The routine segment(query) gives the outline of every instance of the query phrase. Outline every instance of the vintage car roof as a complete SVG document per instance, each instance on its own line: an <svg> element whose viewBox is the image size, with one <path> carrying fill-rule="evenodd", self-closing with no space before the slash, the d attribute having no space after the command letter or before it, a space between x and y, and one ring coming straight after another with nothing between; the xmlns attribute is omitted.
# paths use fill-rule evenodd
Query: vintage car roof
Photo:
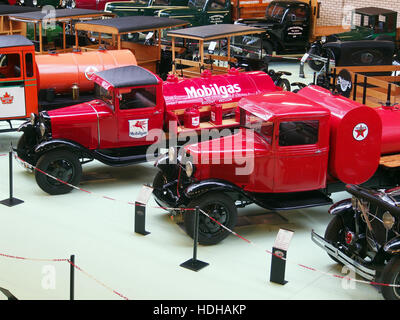
<svg viewBox="0 0 400 320"><path fill-rule="evenodd" d="M33 46L33 43L25 37L21 35L3 35L5 36L0 36L0 47L3 48L11 47L28 46Z"/></svg>
<svg viewBox="0 0 400 320"><path fill-rule="evenodd" d="M105 19L82 22L76 23L75 27L77 30L94 31L106 33L116 34L134 32L167 28L183 26L188 24L188 22L183 20L166 18L154 16L127 16L125 17L118 17L111 19Z"/></svg>
<svg viewBox="0 0 400 320"><path fill-rule="evenodd" d="M330 111L327 109L310 100L295 93L286 91L276 92L257 95L242 98L239 102L239 107L265 121L271 121L276 117L289 117L297 115L307 116L307 114L311 115L322 116L329 115Z"/></svg>
<svg viewBox="0 0 400 320"><path fill-rule="evenodd" d="M33 7L29 7L14 5L0 5L0 16L11 14L20 13L37 11L41 10L41 8Z"/></svg>
<svg viewBox="0 0 400 320"><path fill-rule="evenodd" d="M174 36L178 37L195 39L204 40L209 40L221 38L228 36L231 36L249 34L264 33L265 29L236 24L214 24L212 25L207 25L176 30L170 31L166 34L169 36Z"/></svg>
<svg viewBox="0 0 400 320"><path fill-rule="evenodd" d="M154 74L146 69L139 66L131 65L133 66L126 66L110 69L104 71L96 72L92 78L96 82L103 85L103 87L111 87L109 86L116 88L151 85L159 84L159 78ZM104 86L104 81L106 81L107 86Z"/></svg>
<svg viewBox="0 0 400 320"><path fill-rule="evenodd" d="M359 8L355 9L355 12L359 14L370 15L382 15L391 14L395 13L395 11L387 9L375 7L366 7L362 8Z"/></svg>
<svg viewBox="0 0 400 320"><path fill-rule="evenodd" d="M15 20L29 22L39 22L45 19L52 20L67 20L76 18L77 19L81 17L95 17L108 16L113 17L116 15L114 14L102 11L85 9L73 8L75 9L55 9L55 17L48 17L48 12L44 11L44 12L40 11L28 12L10 15L10 19Z"/></svg>

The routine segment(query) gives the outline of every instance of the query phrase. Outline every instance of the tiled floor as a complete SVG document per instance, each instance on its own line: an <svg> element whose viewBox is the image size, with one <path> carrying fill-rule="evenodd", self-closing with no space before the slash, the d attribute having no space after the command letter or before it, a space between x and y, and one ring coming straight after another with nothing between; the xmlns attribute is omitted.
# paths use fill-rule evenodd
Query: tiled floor
<svg viewBox="0 0 400 320"><path fill-rule="evenodd" d="M313 228L322 235L330 219L326 207L307 209L266 216L267 223L241 226L234 229L238 234L249 240L252 244L232 235L216 246L199 246L196 258L210 264L197 273L183 268L179 265L193 256L193 241L151 199L146 213L146 229L152 233L146 236L133 233L134 207L129 203L136 199L144 183L151 183L157 170L150 163L121 168L111 168L94 161L84 167L84 173L91 178L82 184L91 194L76 190L66 195L50 196L42 192L36 184L33 176L13 160L14 196L25 202L10 208L0 204L0 287L7 288L19 299L69 299L69 279L70 265L65 261L56 261L52 259L69 259L70 255L75 255L75 265L81 269L75 271L75 299L112 299L151 300L155 299L190 300L214 299L263 300L362 300L382 300L381 295L375 287L359 282L350 282L332 275L355 277L352 273L334 263L324 252L311 241L310 233ZM285 285L270 283L271 256L269 252L280 228L290 229L295 232L288 251L285 279L289 282ZM0 200L8 198L9 194L7 153L11 142L15 147L20 133L0 133ZM270 67L276 70L292 71L291 82L298 80L298 63L279 63ZM252 206L240 209L240 213L261 213L262 209ZM333 195L334 201L346 198L345 192ZM312 74L307 74L306 84L312 81ZM16 256L31 259L18 259L10 256Z"/></svg>

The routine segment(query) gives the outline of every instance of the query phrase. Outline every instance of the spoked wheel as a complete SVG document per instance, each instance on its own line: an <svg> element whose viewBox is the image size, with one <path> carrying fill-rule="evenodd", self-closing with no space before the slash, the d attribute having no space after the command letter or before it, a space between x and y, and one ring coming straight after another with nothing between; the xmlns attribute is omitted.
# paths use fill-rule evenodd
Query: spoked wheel
<svg viewBox="0 0 400 320"><path fill-rule="evenodd" d="M222 193L216 193L214 194L206 194L190 202L188 206L190 208L195 208L197 205L202 212L199 213L199 221L198 240L201 245L210 245L217 244L228 236L230 232L227 229L231 230L235 227L237 219L237 210L234 201L228 196ZM184 225L187 233L190 237L194 238L194 220L195 216L194 212L187 211L184 215ZM204 211L209 217L205 216Z"/></svg>
<svg viewBox="0 0 400 320"><path fill-rule="evenodd" d="M72 187L66 184L76 185L80 182L82 174L82 168L78 157L71 152L64 150L55 150L44 154L38 159L37 166L38 169L35 173L36 182L42 190L52 195L56 195L68 193L72 190ZM53 177L51 177L41 172L45 172Z"/></svg>
<svg viewBox="0 0 400 320"><path fill-rule="evenodd" d="M382 273L382 283L387 284L393 286L382 286L382 293L383 297L387 300L400 300L400 257L393 257L386 265Z"/></svg>

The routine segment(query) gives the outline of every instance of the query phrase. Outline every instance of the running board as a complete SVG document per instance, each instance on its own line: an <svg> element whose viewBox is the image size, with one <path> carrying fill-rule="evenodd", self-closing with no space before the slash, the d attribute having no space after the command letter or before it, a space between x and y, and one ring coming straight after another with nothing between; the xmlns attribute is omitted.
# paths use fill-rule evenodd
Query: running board
<svg viewBox="0 0 400 320"><path fill-rule="evenodd" d="M311 238L313 242L323 249L331 256L335 258L339 261L345 265L353 268L355 272L364 278L371 281L375 279L376 275L376 270L368 268L351 258L347 256L344 252L337 248L330 242L325 239L316 233L312 230L311 234Z"/></svg>

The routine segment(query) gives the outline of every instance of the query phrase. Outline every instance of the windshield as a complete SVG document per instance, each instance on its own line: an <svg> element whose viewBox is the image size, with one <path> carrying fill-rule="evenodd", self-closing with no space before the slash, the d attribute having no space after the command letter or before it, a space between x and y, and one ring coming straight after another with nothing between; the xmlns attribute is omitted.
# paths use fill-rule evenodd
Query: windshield
<svg viewBox="0 0 400 320"><path fill-rule="evenodd" d="M274 128L274 123L271 121L264 121L258 117L250 113L246 112L245 111L245 116L244 120L241 116L241 120L240 122L241 126L245 127L245 128L254 130L257 133L269 144L271 145L272 144L272 140Z"/></svg>
<svg viewBox="0 0 400 320"><path fill-rule="evenodd" d="M113 110L114 110L113 101L113 94L101 86L96 83L95 84L95 98L103 101Z"/></svg>
<svg viewBox="0 0 400 320"><path fill-rule="evenodd" d="M204 6L207 1L208 0L189 0L188 4L191 8L192 7L199 9L203 9Z"/></svg>
<svg viewBox="0 0 400 320"><path fill-rule="evenodd" d="M272 3L267 7L266 14L266 18L270 18L278 20L281 20L285 12L286 9L287 8L278 3Z"/></svg>

